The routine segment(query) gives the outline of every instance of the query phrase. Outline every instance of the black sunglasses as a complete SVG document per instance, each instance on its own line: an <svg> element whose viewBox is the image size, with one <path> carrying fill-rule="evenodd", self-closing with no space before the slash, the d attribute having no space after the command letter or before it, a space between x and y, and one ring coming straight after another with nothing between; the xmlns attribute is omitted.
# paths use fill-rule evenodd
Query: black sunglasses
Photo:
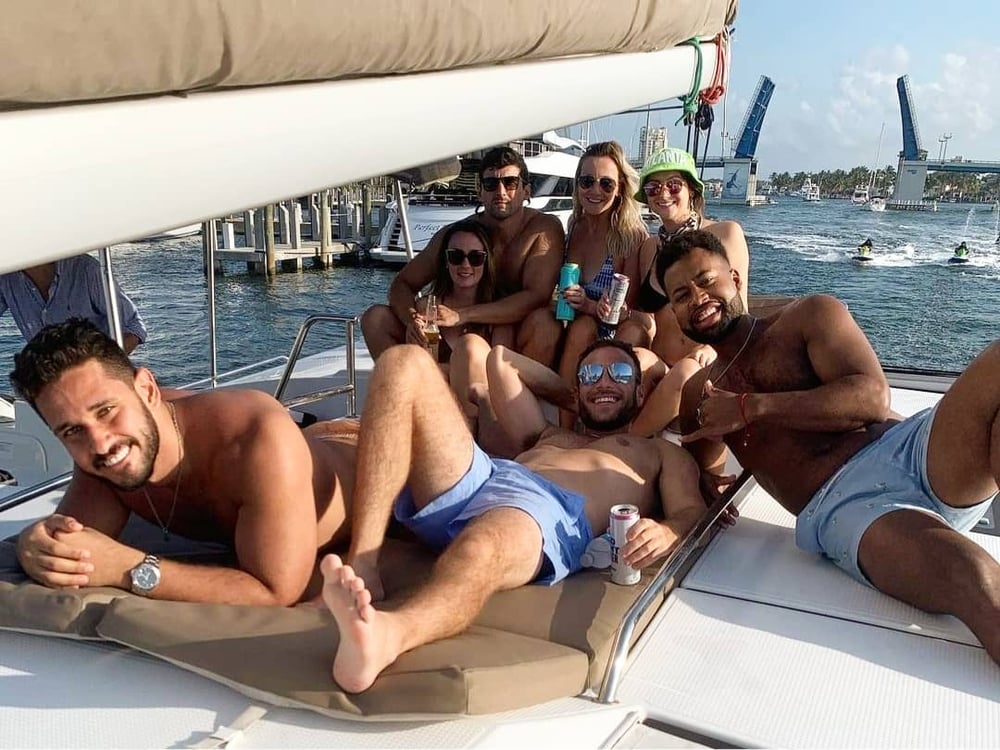
<svg viewBox="0 0 1000 750"><path fill-rule="evenodd" d="M485 262L487 257L486 251L480 250L472 250L467 253L460 249L453 248L449 248L445 250L447 260L450 265L460 266L466 259L471 267L476 267L482 266Z"/></svg>
<svg viewBox="0 0 1000 750"><path fill-rule="evenodd" d="M590 189L595 183L599 184L602 191L607 194L611 194L615 191L617 184L615 180L609 177L596 178L592 175L580 175L576 181L578 186L582 189Z"/></svg>
<svg viewBox="0 0 1000 750"><path fill-rule="evenodd" d="M522 181L519 175L514 176L494 177L485 177L481 178L481 184L483 189L488 192L495 192L501 183L507 191L512 191L518 188Z"/></svg>

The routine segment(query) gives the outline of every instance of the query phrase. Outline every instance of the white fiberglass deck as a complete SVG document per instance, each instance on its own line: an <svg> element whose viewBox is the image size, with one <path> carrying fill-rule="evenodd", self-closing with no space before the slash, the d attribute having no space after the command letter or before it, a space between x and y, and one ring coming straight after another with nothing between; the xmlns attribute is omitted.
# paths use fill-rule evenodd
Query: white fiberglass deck
<svg viewBox="0 0 1000 750"><path fill-rule="evenodd" d="M929 615L851 580L831 563L794 547L793 518L758 486L741 506L741 519L735 527L717 536L664 608L636 651L619 696L624 703L645 705L650 718L738 746L823 747L996 747L1000 732L1000 671L964 625L952 617ZM974 533L973 538L1000 560L1000 538Z"/></svg>
<svg viewBox="0 0 1000 750"><path fill-rule="evenodd" d="M244 728L238 738L240 747L505 747L526 743L525 730L533 731L535 740L554 747L559 738L575 747L595 747L622 733L643 717L640 708L624 706L603 706L578 698L555 701L520 711L473 719L436 722L372 722L335 720L310 711L257 704L229 688L159 660L102 643L68 640L6 632L0 634L0 698L3 720L0 736L4 747L191 747L210 742L213 734L222 737L246 710L259 705L268 711ZM201 746L223 746L220 742Z"/></svg>

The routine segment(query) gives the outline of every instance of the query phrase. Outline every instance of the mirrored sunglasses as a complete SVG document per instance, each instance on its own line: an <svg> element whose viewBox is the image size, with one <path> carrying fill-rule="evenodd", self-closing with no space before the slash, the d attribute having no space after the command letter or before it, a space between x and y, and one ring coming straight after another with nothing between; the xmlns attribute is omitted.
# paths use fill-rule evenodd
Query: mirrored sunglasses
<svg viewBox="0 0 1000 750"><path fill-rule="evenodd" d="M658 181L649 181L643 185L643 190L647 196L654 196L658 195L665 189L672 195L679 194L686 185L685 181L679 178L674 178L662 183Z"/></svg>
<svg viewBox="0 0 1000 750"><path fill-rule="evenodd" d="M518 175L511 176L497 177L485 177L481 178L481 184L483 189L488 192L494 192L498 189L501 182L506 190L512 191L517 189L521 183L521 177Z"/></svg>
<svg viewBox="0 0 1000 750"><path fill-rule="evenodd" d="M582 189L590 189L595 183L598 183L602 191L607 194L611 194L615 191L617 184L615 180L609 177L596 178L592 175L580 175L576 181L578 186Z"/></svg>
<svg viewBox="0 0 1000 750"><path fill-rule="evenodd" d="M482 266L485 262L487 257L486 251L480 250L472 250L467 253L460 249L454 248L449 248L445 250L448 264L457 266L461 265L466 259L471 267L476 267Z"/></svg>
<svg viewBox="0 0 1000 750"><path fill-rule="evenodd" d="M587 386L596 385L606 372L612 381L622 384L630 384L634 377L634 369L632 364L624 362L614 362L607 365L594 363L581 365L577 373L579 384Z"/></svg>

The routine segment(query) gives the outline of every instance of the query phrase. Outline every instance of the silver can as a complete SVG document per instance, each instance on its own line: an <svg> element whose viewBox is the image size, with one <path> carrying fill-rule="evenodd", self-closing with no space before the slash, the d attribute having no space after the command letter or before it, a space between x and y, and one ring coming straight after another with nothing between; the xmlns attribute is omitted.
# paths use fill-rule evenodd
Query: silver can
<svg viewBox="0 0 1000 750"><path fill-rule="evenodd" d="M607 317L602 317L601 320L611 326L616 326L619 322L620 313L626 297L629 287L629 278L626 274L615 273L609 291L610 311Z"/></svg>
<svg viewBox="0 0 1000 750"><path fill-rule="evenodd" d="M627 531L638 522L640 516L637 506L629 504L621 504L610 507L609 533L613 541L611 549L611 582L621 585L633 585L639 582L641 577L640 571L625 564L621 561L620 554L621 549L627 544Z"/></svg>

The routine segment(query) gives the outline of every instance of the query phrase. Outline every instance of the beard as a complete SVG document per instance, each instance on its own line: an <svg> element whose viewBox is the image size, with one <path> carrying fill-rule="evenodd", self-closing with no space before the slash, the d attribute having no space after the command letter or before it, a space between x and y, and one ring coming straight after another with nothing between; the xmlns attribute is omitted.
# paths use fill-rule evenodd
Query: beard
<svg viewBox="0 0 1000 750"><path fill-rule="evenodd" d="M628 402L623 403L618 413L611 417L604 419L595 418L589 411L587 403L579 403L579 419L587 429L595 432L610 433L617 431L629 424L636 416L639 410L636 399L636 395L634 391Z"/></svg>
<svg viewBox="0 0 1000 750"><path fill-rule="evenodd" d="M131 447L136 447L140 449L140 464L134 471L118 475L113 478L100 471L105 468L105 456L95 458L93 464L93 471L88 472L124 491L131 491L139 488L147 482L153 471L153 465L159 449L159 434L158 429L151 413L146 405L140 402L143 411L144 425L140 432L141 443L134 438L130 437L116 443L111 453L115 452L123 443Z"/></svg>
<svg viewBox="0 0 1000 750"><path fill-rule="evenodd" d="M698 343L702 344L713 345L723 340L734 330L740 319L745 313L745 307L738 292L734 297L722 306L719 321L709 329L700 331L689 328L681 329L685 336Z"/></svg>

